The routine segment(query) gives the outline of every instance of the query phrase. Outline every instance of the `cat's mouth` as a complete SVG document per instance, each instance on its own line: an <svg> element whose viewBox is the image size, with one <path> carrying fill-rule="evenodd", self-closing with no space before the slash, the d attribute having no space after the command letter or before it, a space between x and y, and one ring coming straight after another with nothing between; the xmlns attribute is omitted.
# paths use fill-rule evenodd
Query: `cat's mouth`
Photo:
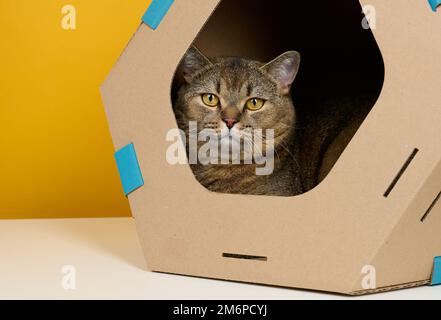
<svg viewBox="0 0 441 320"><path fill-rule="evenodd" d="M274 129L256 129L248 126L244 129L240 126L235 126L231 128L216 129L212 128L208 128L198 131L194 123L189 125L189 144L195 143L197 147L195 159L198 159L203 164L256 164L260 165L269 161L273 161L274 139Z"/></svg>
<svg viewBox="0 0 441 320"><path fill-rule="evenodd" d="M229 134L227 133L226 135L220 136L220 143L221 147L227 148L228 151L231 147L242 145L242 141L241 137L230 133Z"/></svg>
<svg viewBox="0 0 441 320"><path fill-rule="evenodd" d="M229 142L233 141L236 142L240 142L241 138L242 138L242 134L240 130L236 128L233 128L229 130L228 129L224 129L220 131L219 136L220 140L228 140Z"/></svg>

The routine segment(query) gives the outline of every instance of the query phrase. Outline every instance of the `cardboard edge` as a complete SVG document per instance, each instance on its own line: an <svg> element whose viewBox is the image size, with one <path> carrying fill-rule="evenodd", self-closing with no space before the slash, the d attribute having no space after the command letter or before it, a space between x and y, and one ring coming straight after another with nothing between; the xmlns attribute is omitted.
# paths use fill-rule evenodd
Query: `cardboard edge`
<svg viewBox="0 0 441 320"><path fill-rule="evenodd" d="M294 290L322 293L331 294L329 295L337 294L345 296L360 296L379 293L383 293L400 290L404 289L413 288L424 286L430 284L430 279L417 281L401 284L389 286L382 287L374 289L359 290L346 292L344 291L329 291L311 288L306 288L296 287L284 285L272 284L256 282L250 282L227 278L212 277L208 276L187 274L170 271L166 271L147 267L148 271L156 273L173 275L187 277L219 281L225 281L252 285L265 286L277 288L284 288Z"/></svg>
<svg viewBox="0 0 441 320"><path fill-rule="evenodd" d="M116 59L112 66L106 74L104 80L100 83L99 88L100 94L103 101L104 91L105 89L108 81L111 77L114 71L130 45L144 24L142 21L141 21L135 31L134 31L122 50ZM106 109L107 111L106 104L103 103L105 111Z"/></svg>
<svg viewBox="0 0 441 320"><path fill-rule="evenodd" d="M349 295L358 296L370 294L381 293L405 289L418 287L426 285L430 283L430 279L426 280L423 280L412 282L396 285L382 287L374 289L360 290L350 292Z"/></svg>
<svg viewBox="0 0 441 320"><path fill-rule="evenodd" d="M229 282L257 286L261 286L275 288L294 290L316 293L329 294L330 296L335 295L349 296L353 296L352 292L338 291L328 291L320 289L312 288L295 287L293 286L277 284L272 284L261 282L256 282L240 280L229 278L213 277L201 275L188 274L175 272L171 271L167 271L156 269L151 269L147 268L148 271L156 273L163 274L201 279L208 280Z"/></svg>

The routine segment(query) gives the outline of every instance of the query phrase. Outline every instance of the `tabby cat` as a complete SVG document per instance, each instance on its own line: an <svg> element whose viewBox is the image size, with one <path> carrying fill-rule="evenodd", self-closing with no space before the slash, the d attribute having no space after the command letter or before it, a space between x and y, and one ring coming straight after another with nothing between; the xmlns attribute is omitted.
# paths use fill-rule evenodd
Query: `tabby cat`
<svg viewBox="0 0 441 320"><path fill-rule="evenodd" d="M180 66L184 81L179 90L173 105L179 128L185 132L188 140L190 122L198 122L197 130L211 129L217 133L222 144L224 138L222 132L229 131L229 139L241 136L241 131L248 129L274 129L274 167L271 175L256 175L256 164L191 164L191 168L197 180L208 189L215 192L245 194L291 196L305 192L300 169L296 155L296 111L292 101L290 91L300 66L300 54L294 51L287 52L265 64L255 61L234 57L222 57L211 60L205 56L196 47L191 47L185 55Z"/></svg>

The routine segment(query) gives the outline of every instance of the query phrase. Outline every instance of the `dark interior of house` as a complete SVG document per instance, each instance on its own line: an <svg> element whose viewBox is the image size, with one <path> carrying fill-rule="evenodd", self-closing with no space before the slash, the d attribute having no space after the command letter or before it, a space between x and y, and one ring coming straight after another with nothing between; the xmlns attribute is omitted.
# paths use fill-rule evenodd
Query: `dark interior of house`
<svg viewBox="0 0 441 320"><path fill-rule="evenodd" d="M331 116L336 118L334 127L329 129L327 133L315 138L323 144L323 148L314 155L315 159L321 159L340 132L350 122L357 122L357 128L372 109L381 92L384 79L384 65L382 56L371 29L363 27L362 22L365 17L359 0L307 1L277 0L222 0L193 43L208 57L223 56L238 56L263 62L270 61L285 51L295 50L299 52L302 58L299 72L291 90L293 100L298 116L298 136L303 142L305 161L312 161L307 147L311 138L315 135L319 126ZM172 98L175 97L180 84L180 76L175 76L172 88ZM328 166L325 173L316 172L317 180L322 180L338 158L339 154ZM343 139L338 149L342 152L349 141ZM322 160L317 160L316 166L320 169Z"/></svg>

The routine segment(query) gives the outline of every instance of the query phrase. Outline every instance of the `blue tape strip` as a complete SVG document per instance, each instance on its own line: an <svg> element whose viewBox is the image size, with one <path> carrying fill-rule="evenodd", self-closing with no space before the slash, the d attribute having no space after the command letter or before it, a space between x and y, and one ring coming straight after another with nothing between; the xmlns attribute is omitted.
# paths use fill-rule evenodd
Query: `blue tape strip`
<svg viewBox="0 0 441 320"><path fill-rule="evenodd" d="M439 256L434 258L434 264L432 276L431 285L441 285L441 256Z"/></svg>
<svg viewBox="0 0 441 320"><path fill-rule="evenodd" d="M140 168L133 143L127 145L115 153L115 157L120 176L120 177L124 192L126 196L135 190L144 185L144 182Z"/></svg>
<svg viewBox="0 0 441 320"><path fill-rule="evenodd" d="M151 4L150 5L142 18L143 22L148 25L154 30L158 27L161 22L171 6L173 4L174 0L152 0Z"/></svg>
<svg viewBox="0 0 441 320"><path fill-rule="evenodd" d="M441 0L429 0L429 3L433 11L435 12L437 11L437 7L441 5Z"/></svg>

